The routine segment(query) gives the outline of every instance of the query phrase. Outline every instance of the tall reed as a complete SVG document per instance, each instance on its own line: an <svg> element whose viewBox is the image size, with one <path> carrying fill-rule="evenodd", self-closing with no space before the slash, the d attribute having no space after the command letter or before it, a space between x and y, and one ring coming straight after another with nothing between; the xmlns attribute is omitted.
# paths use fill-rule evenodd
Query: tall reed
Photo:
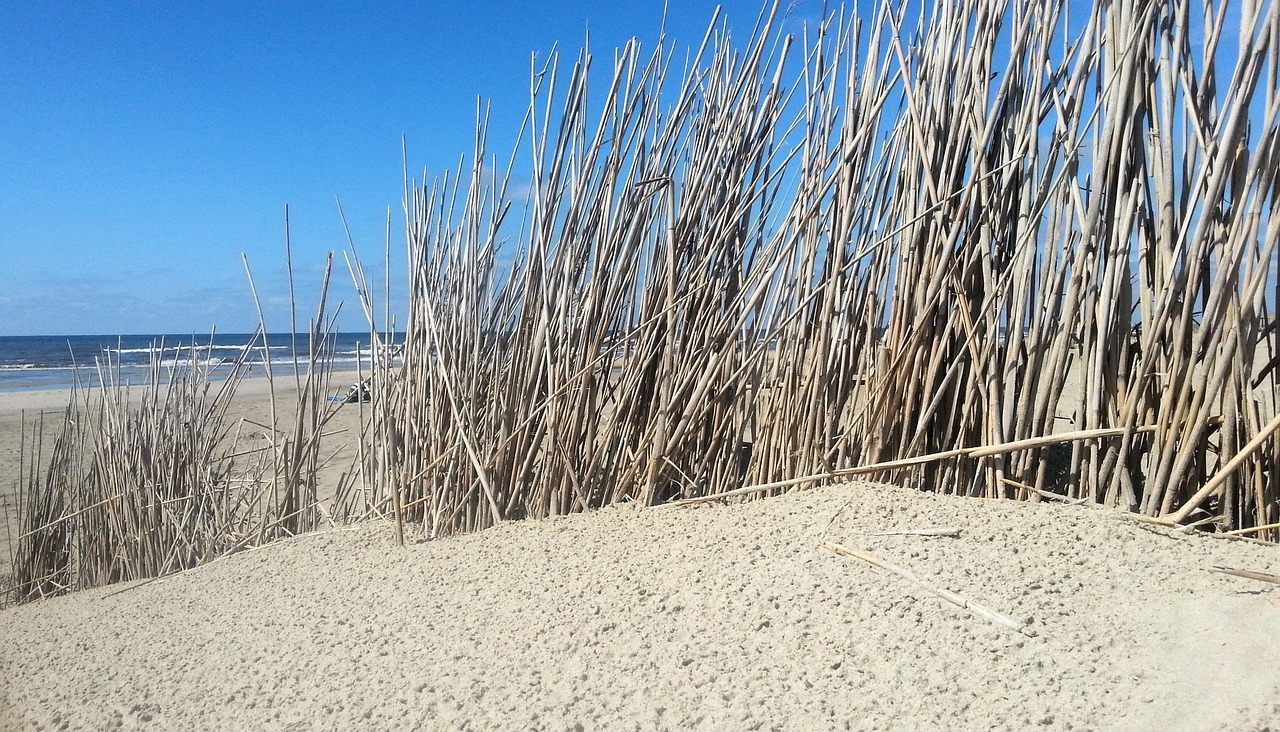
<svg viewBox="0 0 1280 732"><path fill-rule="evenodd" d="M620 502L648 505L884 461L1084 429L1097 438L927 462L884 475L931 491L1037 500L1049 492L1234 531L1280 521L1276 408L1277 189L1280 170L1280 10L1275 2L1250 3L1240 11L1198 0L1095 2L1086 18L1068 18L1064 3L1048 0L951 0L908 17L904 7L885 1L857 18L843 8L803 31L781 26L776 2L739 46L719 16L697 46L625 44L599 71L588 48L567 65L555 54L534 68L522 137L505 168L489 153L487 114L480 109L472 161L431 181L405 180L409 299L402 364L375 368L362 502L350 511L422 522L429 536L476 530L504 520L568 513ZM363 284L366 312L375 312L371 288Z"/></svg>
<svg viewBox="0 0 1280 732"><path fill-rule="evenodd" d="M321 449L324 427L337 407L325 400L330 391L332 317L327 315L323 298L309 329L310 351L293 365L296 402L277 405L276 386L263 329L254 335L224 373L215 375L206 364L210 351L193 344L180 349L176 363L165 359L175 352L161 341L152 349L149 375L137 386L124 379L118 353L104 352L97 362L97 386L77 386L53 430L49 452L34 439L22 459L34 469L21 476L17 507L21 532L15 547L12 579L4 600L18 603L122 581L151 578L196 566L243 549L315 529L332 521L323 512L315 478L328 456ZM266 424L233 417L229 411L249 366L266 368L272 406Z"/></svg>

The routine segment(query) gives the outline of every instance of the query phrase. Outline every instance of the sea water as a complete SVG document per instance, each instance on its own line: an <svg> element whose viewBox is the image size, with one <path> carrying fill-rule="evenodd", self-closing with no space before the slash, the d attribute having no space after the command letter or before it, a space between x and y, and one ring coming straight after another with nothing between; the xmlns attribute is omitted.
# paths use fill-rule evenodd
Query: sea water
<svg viewBox="0 0 1280 732"><path fill-rule="evenodd" d="M269 334L265 336L240 333L217 333L213 335L144 334L121 336L0 336L0 391L68 388L75 384L98 387L103 370L125 383L145 383L154 364L163 375L175 369L186 369L192 364L215 380L228 377L239 364L249 377L265 376L269 358L273 375L292 374L295 360L304 368L311 348L309 334ZM329 334L327 343L334 371L368 370L375 355L369 332ZM387 349L378 348L380 357Z"/></svg>

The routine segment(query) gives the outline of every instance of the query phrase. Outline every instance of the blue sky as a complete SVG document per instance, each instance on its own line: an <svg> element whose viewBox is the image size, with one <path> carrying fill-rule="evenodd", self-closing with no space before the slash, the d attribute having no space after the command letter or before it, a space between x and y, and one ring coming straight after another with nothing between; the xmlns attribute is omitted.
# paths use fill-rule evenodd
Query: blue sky
<svg viewBox="0 0 1280 732"><path fill-rule="evenodd" d="M402 249L402 134L408 137L410 171L442 172L472 148L477 95L493 101L492 149L508 150L527 102L530 54L545 55L557 41L566 55L577 52L589 27L593 49L601 61L633 35L650 44L657 37L664 10L662 0L418 3L409 8L330 3L7 3L0 7L0 268L0 335L244 331L258 324L239 253L247 254L269 309L268 327L286 330L283 207L290 205L294 255L305 314L327 252L346 247L334 199L340 197L364 258L381 262L387 207L393 214L393 248ZM668 34L687 45L699 42L717 4L711 0L679 0L668 13ZM334 296L345 301L343 327L364 328L345 267L338 259ZM758 0L723 3L738 38L748 35L761 8ZM820 15L821 3L796 1L793 16Z"/></svg>
<svg viewBox="0 0 1280 732"><path fill-rule="evenodd" d="M0 335L37 335L240 332L259 323L240 256L247 253L274 332L289 329L284 269L284 207L289 205L302 324L314 305L325 254L337 251L331 301L344 300L343 330L366 328L341 252L347 246L334 198L340 197L359 250L374 277L380 281L387 212L391 211L393 252L403 252L401 135L407 136L410 174L438 176L472 151L477 96L493 102L489 149L501 158L509 153L528 102L530 55L544 58L556 44L571 61L590 29L597 88L606 83L611 52L634 36L651 48L666 13L668 36L687 46L699 44L718 4L710 0L645 0L617 3L594 0L553 0L476 3L422 2L398 9L374 4L224 2L203 3L0 3ZM739 44L752 32L764 0L725 0L725 14ZM782 0L788 32L822 16L822 0ZM1089 0L1070 0L1073 26L1084 22ZM1222 51L1234 62L1234 30L1229 29Z"/></svg>

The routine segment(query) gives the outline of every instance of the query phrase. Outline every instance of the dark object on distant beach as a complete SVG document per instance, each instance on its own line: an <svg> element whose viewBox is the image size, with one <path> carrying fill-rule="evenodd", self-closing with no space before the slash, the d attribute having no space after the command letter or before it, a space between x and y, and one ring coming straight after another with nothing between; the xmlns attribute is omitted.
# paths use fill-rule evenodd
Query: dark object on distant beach
<svg viewBox="0 0 1280 732"><path fill-rule="evenodd" d="M372 398L372 394L370 385L370 381L367 379L352 386L349 390L343 403L370 402Z"/></svg>

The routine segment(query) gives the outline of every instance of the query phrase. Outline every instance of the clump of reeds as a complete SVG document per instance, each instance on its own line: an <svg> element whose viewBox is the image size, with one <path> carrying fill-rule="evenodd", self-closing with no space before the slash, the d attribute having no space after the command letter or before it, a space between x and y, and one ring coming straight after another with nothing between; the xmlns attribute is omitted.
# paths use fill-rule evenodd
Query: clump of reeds
<svg viewBox="0 0 1280 732"><path fill-rule="evenodd" d="M1280 13L1275 2L1246 4L1228 51L1229 10L1199 1L1095 3L1086 18L1074 18L1055 0L955 0L926 6L916 18L887 1L857 19L841 9L798 35L779 25L776 3L739 46L717 17L701 43L682 54L664 37L648 52L633 40L610 58L602 97L588 96L594 58L585 48L566 72L555 56L534 72L523 140L505 171L490 157L483 114L471 164L432 182L405 182L410 293L402 364L375 369L363 510L422 522L431 536L478 529L507 519L567 513L618 502L651 504L763 485L781 491L801 478L905 458L926 458L884 476L941 492L1038 500L1046 495L1085 498L1156 516L1275 536L1280 514L1276 420L1277 179L1280 172ZM526 200L510 200L516 165L529 171ZM1069 431L1063 446L1036 438Z"/></svg>
<svg viewBox="0 0 1280 732"><path fill-rule="evenodd" d="M193 344L182 349L176 362L165 362L165 343L153 347L149 376L138 385L124 380L118 356L106 351L97 361L97 386L76 387L47 452L34 440L22 460L33 468L22 477L17 503L21 533L17 540L8 602L23 602L117 582L156 577L199 565L242 549L314 529L326 523L317 493L316 475L327 457L321 450L322 429L337 407L326 401L332 364L331 318L327 318L323 299L309 330L310 352L292 363L297 402L277 406L276 383L263 329L258 332L231 363L215 372L206 363L210 351ZM228 413L249 366L265 368L272 402L267 423L238 419Z"/></svg>

